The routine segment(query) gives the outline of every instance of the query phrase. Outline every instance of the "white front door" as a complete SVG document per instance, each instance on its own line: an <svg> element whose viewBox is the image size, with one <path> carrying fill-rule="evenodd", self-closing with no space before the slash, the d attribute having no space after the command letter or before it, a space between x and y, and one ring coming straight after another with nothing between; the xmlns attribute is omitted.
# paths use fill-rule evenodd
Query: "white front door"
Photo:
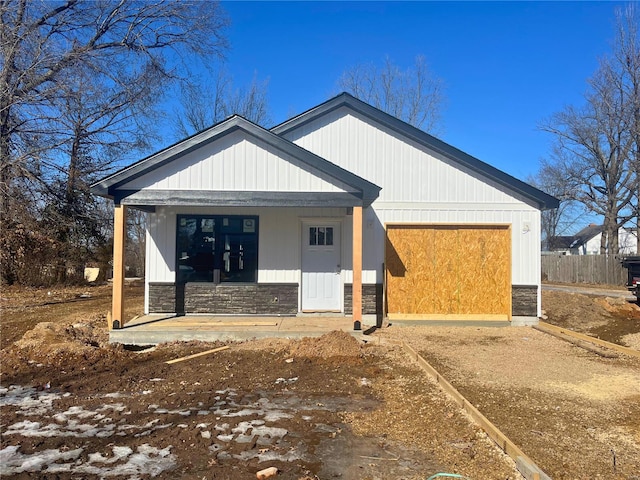
<svg viewBox="0 0 640 480"><path fill-rule="evenodd" d="M341 311L341 290L342 286L341 275L341 240L340 223L327 223L323 222L311 223L303 223L302 246L302 291L301 308L303 312L333 311L337 312Z"/></svg>

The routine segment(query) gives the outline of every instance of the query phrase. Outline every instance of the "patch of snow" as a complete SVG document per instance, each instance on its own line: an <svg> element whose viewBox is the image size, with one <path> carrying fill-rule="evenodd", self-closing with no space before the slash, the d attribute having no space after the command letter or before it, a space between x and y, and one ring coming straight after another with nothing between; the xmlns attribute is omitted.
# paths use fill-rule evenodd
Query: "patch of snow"
<svg viewBox="0 0 640 480"><path fill-rule="evenodd" d="M47 469L48 466L60 461L76 460L81 454L83 449L76 449L63 452L57 449L49 449L41 451L33 455L26 455L19 452L20 446L9 446L4 449L0 450L0 475L10 475L25 472L39 472Z"/></svg>
<svg viewBox="0 0 640 480"><path fill-rule="evenodd" d="M291 418L294 416L292 415L279 410L272 410L274 411L269 411L265 413L264 417L265 421L272 422L274 422L282 419Z"/></svg>
<svg viewBox="0 0 640 480"><path fill-rule="evenodd" d="M93 453L88 455L88 463L99 463L112 464L117 462L122 459L127 457L133 453L133 450L129 447L121 447L115 446L112 448L113 456L111 457L106 457L99 453Z"/></svg>
<svg viewBox="0 0 640 480"><path fill-rule="evenodd" d="M11 475L26 472L48 474L68 472L73 475L84 474L96 475L102 478L121 476L127 476L131 479L137 479L143 476L156 476L175 467L175 458L170 452L171 446L161 449L144 444L137 447L137 453L128 447L112 446L112 456L106 457L99 452L89 454L85 463L79 463L83 448L63 452L57 449L44 450L32 455L26 455L19 452L19 446L9 446L0 451L0 475Z"/></svg>
<svg viewBox="0 0 640 480"><path fill-rule="evenodd" d="M20 408L21 414L28 415L43 415L51 409L54 401L63 398L59 393L39 391L32 387L24 387L16 385L12 385L0 391L0 407L7 406L15 406Z"/></svg>

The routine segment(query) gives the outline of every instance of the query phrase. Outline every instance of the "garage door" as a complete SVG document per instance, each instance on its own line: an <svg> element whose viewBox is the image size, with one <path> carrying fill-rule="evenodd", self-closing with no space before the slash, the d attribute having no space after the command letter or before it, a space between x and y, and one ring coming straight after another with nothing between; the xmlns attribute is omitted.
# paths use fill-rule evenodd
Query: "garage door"
<svg viewBox="0 0 640 480"><path fill-rule="evenodd" d="M388 225L385 258L386 271L385 275L387 310L389 319L484 319L488 320L511 319L511 234L509 226L447 225Z"/></svg>

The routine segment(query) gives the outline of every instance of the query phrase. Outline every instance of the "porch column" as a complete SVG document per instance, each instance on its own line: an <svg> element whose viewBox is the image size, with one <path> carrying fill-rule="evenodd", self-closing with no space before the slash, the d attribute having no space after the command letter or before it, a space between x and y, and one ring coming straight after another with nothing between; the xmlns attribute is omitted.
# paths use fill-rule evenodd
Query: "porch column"
<svg viewBox="0 0 640 480"><path fill-rule="evenodd" d="M127 211L127 207L123 205L114 205L114 226L113 249L113 282L112 305L111 320L110 329L115 329L122 328L124 324L124 289L125 267L124 263L126 215Z"/></svg>
<svg viewBox="0 0 640 480"><path fill-rule="evenodd" d="M361 330L362 312L362 235L363 229L362 220L363 210L362 206L355 206L353 209L353 245L352 249L353 255L352 263L353 267L352 298L352 307L354 326L354 330Z"/></svg>

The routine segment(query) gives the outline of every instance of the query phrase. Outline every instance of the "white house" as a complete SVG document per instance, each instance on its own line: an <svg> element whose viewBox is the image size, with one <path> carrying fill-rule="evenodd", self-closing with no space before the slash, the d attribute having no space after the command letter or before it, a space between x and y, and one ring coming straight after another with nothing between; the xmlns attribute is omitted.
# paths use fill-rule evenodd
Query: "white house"
<svg viewBox="0 0 640 480"><path fill-rule="evenodd" d="M601 225L590 224L575 235L569 252L574 255L593 255L600 254L603 226ZM635 255L637 252L637 235L635 229L621 227L618 231L619 254L624 255Z"/></svg>
<svg viewBox="0 0 640 480"><path fill-rule="evenodd" d="M106 177L92 186L93 193L114 199L116 215L115 270L120 271L119 237L123 237L123 215L127 206L148 211L145 312L282 315L322 312L352 315L357 329L363 314L407 319L439 318L510 319L514 316L540 316L540 210L558 206L558 200L463 152L347 94L343 93L267 131L237 115ZM121 285L114 281L114 326L122 325Z"/></svg>

